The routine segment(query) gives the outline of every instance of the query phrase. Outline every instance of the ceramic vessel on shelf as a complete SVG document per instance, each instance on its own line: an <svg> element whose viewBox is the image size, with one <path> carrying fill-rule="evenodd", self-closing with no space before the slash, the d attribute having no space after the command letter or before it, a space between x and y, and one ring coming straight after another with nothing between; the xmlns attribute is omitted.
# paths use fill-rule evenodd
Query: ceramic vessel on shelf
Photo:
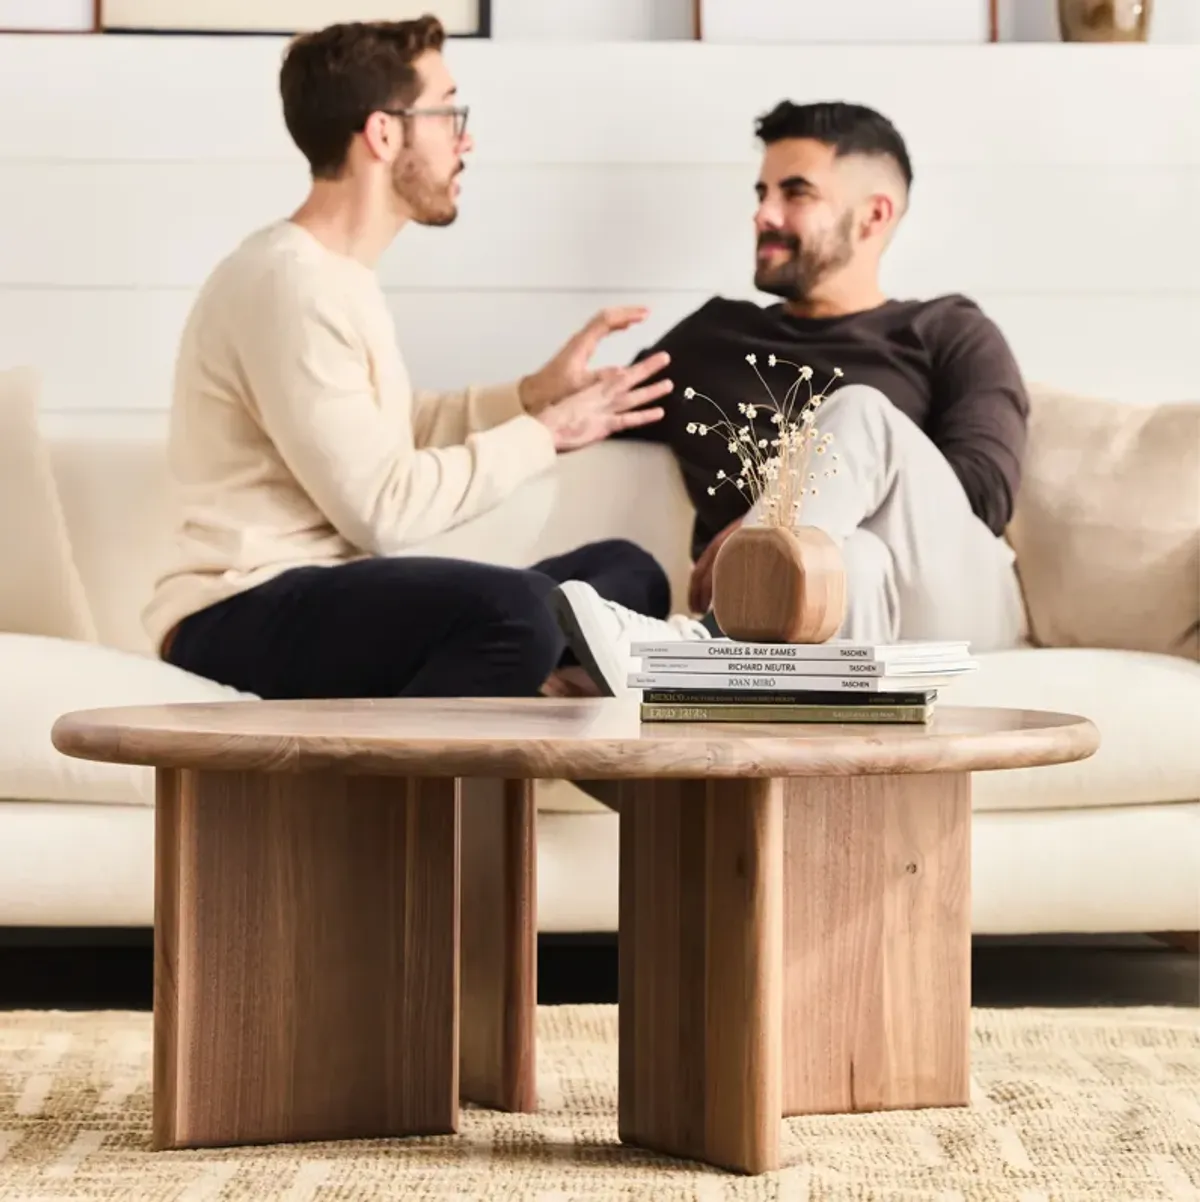
<svg viewBox="0 0 1200 1202"><path fill-rule="evenodd" d="M1061 35L1064 41L1077 42L1143 42L1148 40L1154 0L1059 0L1059 16Z"/></svg>

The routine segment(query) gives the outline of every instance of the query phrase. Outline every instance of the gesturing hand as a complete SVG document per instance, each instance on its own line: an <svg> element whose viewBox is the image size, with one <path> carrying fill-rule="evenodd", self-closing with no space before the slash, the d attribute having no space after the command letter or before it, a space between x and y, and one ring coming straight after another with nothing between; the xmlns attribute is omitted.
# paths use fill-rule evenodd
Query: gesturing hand
<svg viewBox="0 0 1200 1202"><path fill-rule="evenodd" d="M537 417L551 432L558 451L576 450L602 440L619 431L645 425L663 419L663 407L642 408L672 391L673 383L668 379L645 386L645 381L663 369L669 363L669 354L659 352L630 367L601 369L595 382L541 411Z"/></svg>
<svg viewBox="0 0 1200 1202"><path fill-rule="evenodd" d="M613 333L627 328L645 319L649 311L641 306L615 306L598 311L585 326L572 336L546 365L520 382L520 392L523 405L531 413L537 414L547 406L560 402L600 381L605 370L592 368L590 361L601 341Z"/></svg>

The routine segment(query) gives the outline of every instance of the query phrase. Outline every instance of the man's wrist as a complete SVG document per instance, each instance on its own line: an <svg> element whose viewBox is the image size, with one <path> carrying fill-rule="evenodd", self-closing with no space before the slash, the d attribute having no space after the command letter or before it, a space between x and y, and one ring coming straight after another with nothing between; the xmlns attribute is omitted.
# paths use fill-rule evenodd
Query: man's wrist
<svg viewBox="0 0 1200 1202"><path fill-rule="evenodd" d="M518 396L523 409L531 415L537 415L548 406L549 402L536 374L523 377L518 381Z"/></svg>

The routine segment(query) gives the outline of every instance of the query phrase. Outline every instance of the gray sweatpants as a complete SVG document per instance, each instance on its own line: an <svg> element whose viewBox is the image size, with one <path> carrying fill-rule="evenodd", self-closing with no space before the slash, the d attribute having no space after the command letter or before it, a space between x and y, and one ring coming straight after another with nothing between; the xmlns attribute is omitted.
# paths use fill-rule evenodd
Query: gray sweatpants
<svg viewBox="0 0 1200 1202"><path fill-rule="evenodd" d="M817 477L818 494L804 498L800 524L821 528L841 545L847 576L848 609L840 636L864 642L888 642L900 639L968 639L973 653L1022 646L1026 636L1025 616L1011 548L975 516L956 474L926 434L874 387L847 384L828 397L818 412L816 424L820 433L834 435L828 454L810 460ZM839 454L838 476L821 478L830 453Z"/></svg>

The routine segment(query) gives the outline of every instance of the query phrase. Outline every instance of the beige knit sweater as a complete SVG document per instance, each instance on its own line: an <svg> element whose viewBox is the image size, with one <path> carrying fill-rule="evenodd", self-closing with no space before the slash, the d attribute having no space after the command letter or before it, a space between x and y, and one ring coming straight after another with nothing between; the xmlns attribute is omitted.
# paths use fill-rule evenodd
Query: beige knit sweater
<svg viewBox="0 0 1200 1202"><path fill-rule="evenodd" d="M413 391L396 339L393 320L374 270L331 251L294 222L282 221L252 235L218 266L201 291L184 331L177 364L169 441L170 464L183 512L172 559L142 617L155 647L180 619L296 566L337 564L367 555L391 555L491 508L556 459L552 438L541 423L523 412L515 385L443 394Z"/></svg>

